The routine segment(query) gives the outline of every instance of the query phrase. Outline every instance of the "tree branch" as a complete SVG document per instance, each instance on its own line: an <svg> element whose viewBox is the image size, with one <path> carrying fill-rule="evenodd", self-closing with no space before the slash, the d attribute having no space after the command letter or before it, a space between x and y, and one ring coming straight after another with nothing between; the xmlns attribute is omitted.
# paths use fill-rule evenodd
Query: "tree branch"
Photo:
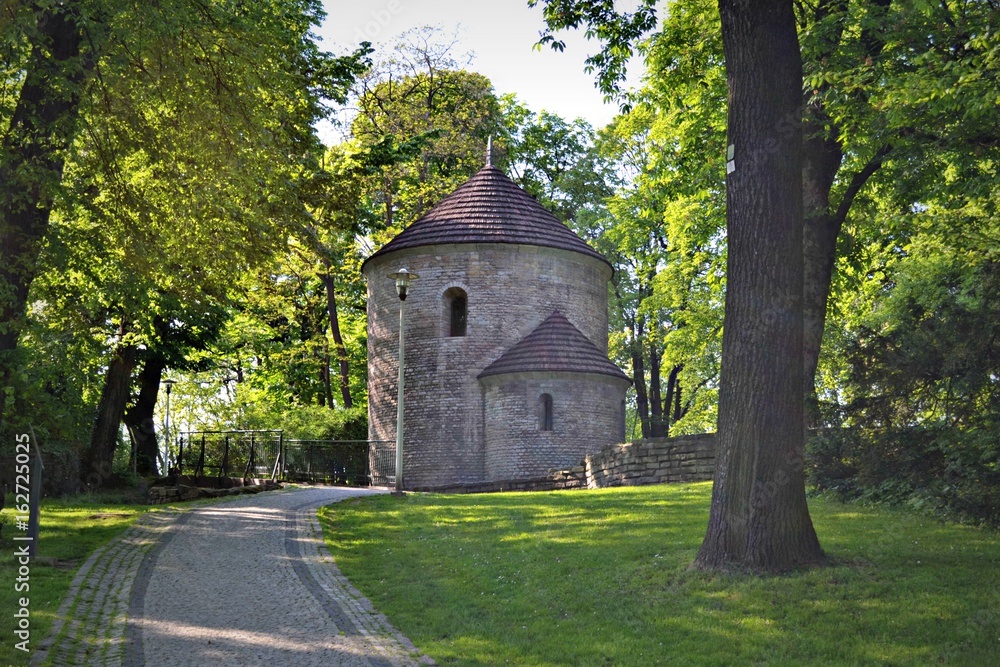
<svg viewBox="0 0 1000 667"><path fill-rule="evenodd" d="M838 226L843 223L856 196L868 180L882 165L886 157L891 150L891 146L887 144L879 148L874 155L859 172L855 173L834 215L834 220Z"/></svg>

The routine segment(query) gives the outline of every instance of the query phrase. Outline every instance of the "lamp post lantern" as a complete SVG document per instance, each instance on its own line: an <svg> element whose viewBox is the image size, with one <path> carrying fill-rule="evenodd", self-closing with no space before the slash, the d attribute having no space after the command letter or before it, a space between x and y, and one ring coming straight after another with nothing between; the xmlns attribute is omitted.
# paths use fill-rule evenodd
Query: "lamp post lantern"
<svg viewBox="0 0 1000 667"><path fill-rule="evenodd" d="M410 282L420 277L406 268L402 268L397 272L389 274L389 278L395 281L396 290L400 300L399 341L398 386L397 409L396 454L395 494L403 494L403 430L404 408L404 367L405 361L404 338L404 306L408 291Z"/></svg>
<svg viewBox="0 0 1000 667"><path fill-rule="evenodd" d="M172 387L175 381L170 379L166 379L161 382L166 387L166 408L165 431L165 444L164 453L162 461L164 467L163 474L169 474L169 468L168 462L169 458L170 438L170 399Z"/></svg>

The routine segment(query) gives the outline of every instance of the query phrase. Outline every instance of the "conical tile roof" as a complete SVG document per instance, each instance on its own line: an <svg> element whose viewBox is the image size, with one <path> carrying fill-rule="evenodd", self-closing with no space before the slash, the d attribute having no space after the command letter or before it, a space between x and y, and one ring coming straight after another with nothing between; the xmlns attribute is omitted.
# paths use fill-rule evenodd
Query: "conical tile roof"
<svg viewBox="0 0 1000 667"><path fill-rule="evenodd" d="M463 243L499 243L532 245L564 249L588 255L609 263L605 258L492 164L488 164L365 261L396 250L429 245Z"/></svg>
<svg viewBox="0 0 1000 667"><path fill-rule="evenodd" d="M530 333L482 371L477 378L510 373L540 371L555 371L593 373L612 376L631 382L628 378L607 356L564 316L557 309Z"/></svg>

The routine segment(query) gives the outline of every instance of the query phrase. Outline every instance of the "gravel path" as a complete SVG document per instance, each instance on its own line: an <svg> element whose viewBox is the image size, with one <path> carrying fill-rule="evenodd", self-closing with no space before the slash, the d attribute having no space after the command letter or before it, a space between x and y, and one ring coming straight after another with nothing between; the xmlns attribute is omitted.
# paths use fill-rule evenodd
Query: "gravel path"
<svg viewBox="0 0 1000 667"><path fill-rule="evenodd" d="M63 619L72 608L72 618L55 643L41 645L31 664L42 665L49 657L55 665L113 665L162 667L274 665L316 666L331 665L387 667L434 664L422 655L341 575L324 545L315 510L322 505L378 491L341 488L312 488L283 492L262 493L183 512L147 514L117 540L95 553L80 569L59 614Z"/></svg>

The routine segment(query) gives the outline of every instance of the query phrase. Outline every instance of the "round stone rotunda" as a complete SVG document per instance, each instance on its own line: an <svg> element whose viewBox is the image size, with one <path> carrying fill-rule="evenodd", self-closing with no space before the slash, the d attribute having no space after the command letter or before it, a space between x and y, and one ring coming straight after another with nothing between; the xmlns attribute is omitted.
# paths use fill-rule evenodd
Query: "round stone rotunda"
<svg viewBox="0 0 1000 667"><path fill-rule="evenodd" d="M369 439L391 441L396 439L399 314L400 303L391 274L405 268L420 276L411 283L405 303L404 485L408 488L537 478L554 468L569 467L608 444L624 441L624 399L631 380L608 359L608 285L613 269L607 260L495 167L490 163L365 261L361 269L367 281Z"/></svg>

